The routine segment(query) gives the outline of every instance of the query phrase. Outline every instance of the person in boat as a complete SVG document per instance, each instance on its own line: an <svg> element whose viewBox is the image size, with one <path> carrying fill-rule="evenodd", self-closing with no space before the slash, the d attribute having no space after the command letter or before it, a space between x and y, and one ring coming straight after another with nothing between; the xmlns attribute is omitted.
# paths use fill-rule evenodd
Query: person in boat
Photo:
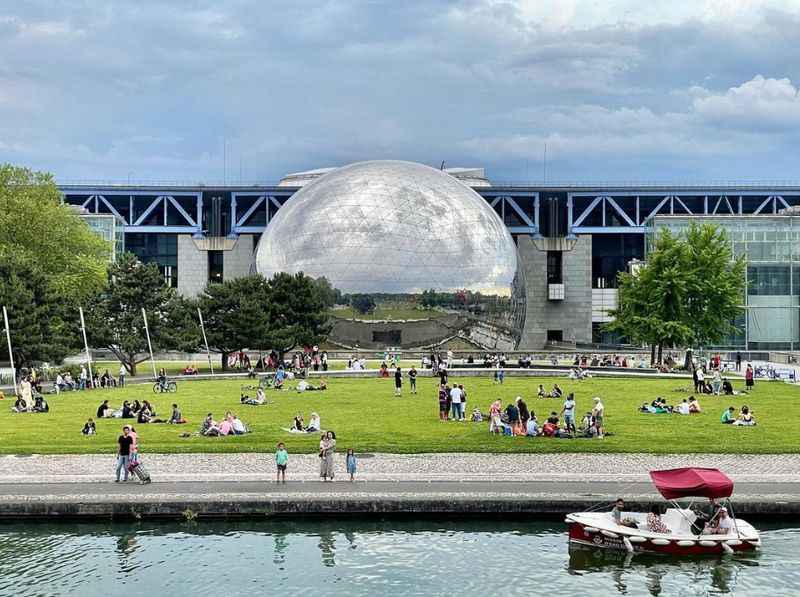
<svg viewBox="0 0 800 597"><path fill-rule="evenodd" d="M639 528L635 520L622 516L625 506L623 498L617 498L617 499L611 513L612 517L616 524L632 528Z"/></svg>
<svg viewBox="0 0 800 597"><path fill-rule="evenodd" d="M715 526L719 512L722 506L718 502L717 498L711 497L706 505L694 511L696 518L692 525L692 529L695 534L702 534L705 528L710 525Z"/></svg>
<svg viewBox="0 0 800 597"><path fill-rule="evenodd" d="M726 535L731 533L733 529L733 522L729 515L725 507L719 507L716 523L712 523L706 526L705 533L708 534L719 534Z"/></svg>
<svg viewBox="0 0 800 597"><path fill-rule="evenodd" d="M661 506L658 504L654 504L647 516L647 529L652 532L657 533L667 534L671 533L670 529L665 525L661 518Z"/></svg>
<svg viewBox="0 0 800 597"><path fill-rule="evenodd" d="M735 412L735 408L731 405L727 410L723 412L720 421L724 424L733 424L736 419Z"/></svg>

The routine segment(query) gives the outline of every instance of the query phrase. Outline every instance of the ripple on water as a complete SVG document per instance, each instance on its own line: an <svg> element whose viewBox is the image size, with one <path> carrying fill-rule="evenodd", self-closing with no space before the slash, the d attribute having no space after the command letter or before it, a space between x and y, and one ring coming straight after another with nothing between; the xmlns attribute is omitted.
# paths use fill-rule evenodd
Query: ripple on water
<svg viewBox="0 0 800 597"><path fill-rule="evenodd" d="M800 528L768 529L763 533L764 549L760 554L721 559L679 560L632 558L586 552L568 553L564 529L539 523L476 521L439 523L403 522L310 521L302 523L217 523L185 525L0 525L0 595L190 595L194 597L225 587L225 593L264 591L292 594L317 590L327 595L441 595L456 592L463 597L473 595L532 595L544 587L557 587L560 594L590 594L594 595L645 594L661 595L762 594L766 586L770 595L796 595L800 582L800 556L796 549Z"/></svg>

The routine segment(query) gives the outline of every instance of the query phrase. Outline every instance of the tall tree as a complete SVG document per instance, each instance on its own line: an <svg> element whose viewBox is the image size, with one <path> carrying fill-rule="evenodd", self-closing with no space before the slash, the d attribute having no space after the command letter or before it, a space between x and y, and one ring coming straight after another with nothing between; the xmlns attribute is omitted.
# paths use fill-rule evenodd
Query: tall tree
<svg viewBox="0 0 800 597"><path fill-rule="evenodd" d="M744 289L744 258L733 258L727 236L721 229L709 224L698 226L692 223L686 232L678 236L665 229L660 232L645 264L633 273L621 273L619 279L618 308L610 314L615 318L606 328L621 333L632 341L651 344L651 361L661 363L663 347L711 343L716 342L732 329L732 321L741 311Z"/></svg>
<svg viewBox="0 0 800 597"><path fill-rule="evenodd" d="M266 348L265 342L268 336L270 312L270 288L264 277L259 274L208 285L198 301L203 314L207 338L211 348L221 354L221 362L223 370L228 367L228 355L246 349Z"/></svg>
<svg viewBox="0 0 800 597"><path fill-rule="evenodd" d="M39 362L48 362L60 363L67 354L79 348L80 344L78 333L78 315L76 309L55 292L40 269L27 258L0 247L0 305L7 306L14 361L17 368L28 367ZM5 353L5 338L0 352Z"/></svg>
<svg viewBox="0 0 800 597"><path fill-rule="evenodd" d="M0 247L18 255L40 270L53 290L67 301L85 301L104 288L107 278L106 274L111 248L107 242L91 231L87 224L79 218L74 209L62 203L59 191L50 175L0 163Z"/></svg>
<svg viewBox="0 0 800 597"><path fill-rule="evenodd" d="M178 298L174 290L164 284L164 277L155 263L142 264L131 254L125 254L112 267L107 291L93 300L87 314L87 332L92 346L104 346L114 354L132 375L136 375L136 365L150 358L142 313L143 307L147 315L147 322L154 352L175 348L175 339L171 317L176 310Z"/></svg>
<svg viewBox="0 0 800 597"><path fill-rule="evenodd" d="M315 291L313 279L301 273L296 274L278 273L269 280L269 294L270 310L268 339L268 345L278 351L282 355L298 346L311 346L320 343L330 331L330 327L324 304Z"/></svg>

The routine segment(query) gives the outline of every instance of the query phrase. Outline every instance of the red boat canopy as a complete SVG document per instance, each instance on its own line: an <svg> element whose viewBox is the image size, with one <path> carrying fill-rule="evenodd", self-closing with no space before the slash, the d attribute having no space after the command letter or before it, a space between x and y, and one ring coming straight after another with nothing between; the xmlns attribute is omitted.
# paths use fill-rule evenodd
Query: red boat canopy
<svg viewBox="0 0 800 597"><path fill-rule="evenodd" d="M676 499L686 497L722 498L731 496L733 492L733 481L718 469L708 468L679 468L669 470L651 471L650 475L656 487L665 499Z"/></svg>

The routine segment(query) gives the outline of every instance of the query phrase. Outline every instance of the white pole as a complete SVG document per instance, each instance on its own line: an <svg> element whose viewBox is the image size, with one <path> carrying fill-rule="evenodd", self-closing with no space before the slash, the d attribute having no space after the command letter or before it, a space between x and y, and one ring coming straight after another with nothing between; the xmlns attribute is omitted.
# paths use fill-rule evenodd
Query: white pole
<svg viewBox="0 0 800 597"><path fill-rule="evenodd" d="M203 337L207 353L208 363L209 361L210 370L212 375L214 374L212 361L211 357L208 343L204 327L204 323L201 311L199 307L197 309Z"/></svg>
<svg viewBox="0 0 800 597"><path fill-rule="evenodd" d="M154 380L158 378L152 348L148 325L145 309L143 308L141 309L147 338L151 361L154 376Z"/></svg>
<svg viewBox="0 0 800 597"><path fill-rule="evenodd" d="M14 386L15 395L18 394L17 382L16 377L16 370L14 364L11 340L9 323L8 319L7 310L5 306L3 306L3 312L5 328L8 346L8 350Z"/></svg>
<svg viewBox="0 0 800 597"><path fill-rule="evenodd" d="M94 384L93 383L94 378L92 373L91 356L90 351L88 345L87 337L85 325L84 314L82 307L79 307L80 318L87 359L89 377L90 383Z"/></svg>

